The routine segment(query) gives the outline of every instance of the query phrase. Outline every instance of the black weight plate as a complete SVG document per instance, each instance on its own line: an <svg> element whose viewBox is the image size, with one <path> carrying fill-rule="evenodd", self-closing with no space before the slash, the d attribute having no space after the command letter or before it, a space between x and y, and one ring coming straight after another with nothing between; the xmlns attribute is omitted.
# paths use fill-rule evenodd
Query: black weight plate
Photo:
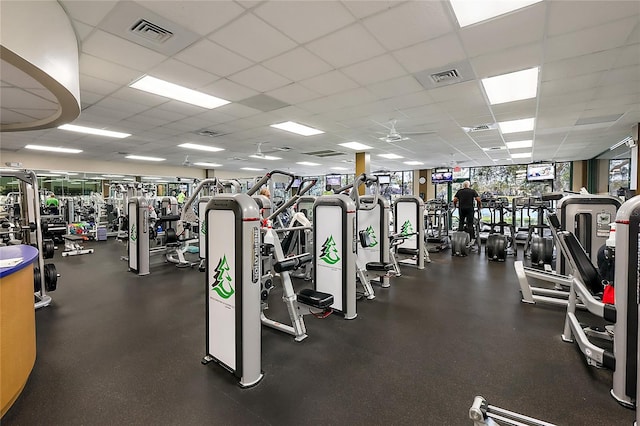
<svg viewBox="0 0 640 426"><path fill-rule="evenodd" d="M531 254L531 260L532 264L539 265L543 263L543 255L544 247L543 242L541 237L537 235L533 235L531 241L531 248L530 246Z"/></svg>
<svg viewBox="0 0 640 426"><path fill-rule="evenodd" d="M41 275L39 266L34 266L34 292L39 292L41 288Z"/></svg>
<svg viewBox="0 0 640 426"><path fill-rule="evenodd" d="M41 221L41 229L42 233L46 233L48 230L48 223L45 221Z"/></svg>
<svg viewBox="0 0 640 426"><path fill-rule="evenodd" d="M54 263L44 265L45 273L45 287L48 293L56 290L57 286L57 281L58 277L57 270Z"/></svg>
<svg viewBox="0 0 640 426"><path fill-rule="evenodd" d="M470 240L469 234L465 232L454 232L452 235L452 256L455 255L465 256L468 255L468 249L467 245Z"/></svg>
<svg viewBox="0 0 640 426"><path fill-rule="evenodd" d="M173 243L177 242L177 235L174 229L170 228L169 228L165 230L166 242L167 243Z"/></svg>
<svg viewBox="0 0 640 426"><path fill-rule="evenodd" d="M551 263L553 259L553 250L554 248L553 239L549 237L545 237L542 242L543 246L543 252L542 259L545 264L551 264Z"/></svg>
<svg viewBox="0 0 640 426"><path fill-rule="evenodd" d="M50 259L54 257L55 251L55 245L53 240L51 239L47 239L43 240L43 258L46 259Z"/></svg>

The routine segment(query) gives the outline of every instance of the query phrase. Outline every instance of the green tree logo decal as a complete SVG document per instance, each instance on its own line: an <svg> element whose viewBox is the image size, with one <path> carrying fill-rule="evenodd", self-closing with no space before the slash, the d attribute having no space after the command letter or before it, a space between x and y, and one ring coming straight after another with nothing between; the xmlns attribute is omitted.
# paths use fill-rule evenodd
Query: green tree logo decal
<svg viewBox="0 0 640 426"><path fill-rule="evenodd" d="M367 233L370 237L370 242L369 247L375 247L378 243L377 238L373 229L372 226L369 226L366 230Z"/></svg>
<svg viewBox="0 0 640 426"><path fill-rule="evenodd" d="M327 263L327 264L332 265L340 261L340 257L338 255L338 251L335 246L337 245L334 240L332 235L327 238L327 239L322 246L322 250L320 255L320 259Z"/></svg>
<svg viewBox="0 0 640 426"><path fill-rule="evenodd" d="M137 234L136 225L134 222L131 226L130 235L130 239L133 243L134 242L137 240Z"/></svg>
<svg viewBox="0 0 640 426"><path fill-rule="evenodd" d="M235 292L235 291L232 285L232 280L228 272L230 268L229 267L226 258L225 254L220 260L214 271L214 277L215 282L212 286L212 290L216 292L221 298L226 299L230 298Z"/></svg>
<svg viewBox="0 0 640 426"><path fill-rule="evenodd" d="M414 230L409 220L406 220L403 224L401 230L401 235L406 236L414 233Z"/></svg>
<svg viewBox="0 0 640 426"><path fill-rule="evenodd" d="M207 233L207 226L206 221L203 221L201 226L200 229L200 233L204 235L208 234Z"/></svg>

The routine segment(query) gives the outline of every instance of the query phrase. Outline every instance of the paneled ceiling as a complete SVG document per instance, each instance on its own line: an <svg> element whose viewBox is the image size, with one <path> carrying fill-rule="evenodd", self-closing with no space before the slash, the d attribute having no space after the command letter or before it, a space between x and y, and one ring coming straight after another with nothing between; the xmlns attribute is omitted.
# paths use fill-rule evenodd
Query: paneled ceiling
<svg viewBox="0 0 640 426"><path fill-rule="evenodd" d="M173 165L203 161L221 164L220 170L233 172L245 167L288 170L305 175L354 170L354 151L337 144L354 141L370 145L371 169L405 170L458 164L468 166L591 159L630 134L632 126L640 121L640 1L545 1L460 29L449 1L62 1L79 40L82 113L74 124L130 133L131 137L117 140L54 129L1 134L1 150L23 152L26 144L51 145L84 150L73 158L131 163L134 172L137 162L123 158L127 153L165 158L164 164ZM480 79L540 66L537 98L490 106ZM229 100L227 105L210 110L136 90L127 86L146 74ZM50 107L46 98L27 104L3 98L1 119L4 124L20 115L35 116ZM127 30L142 18L173 33L170 45L155 44ZM495 122L536 117L534 131L502 135ZM289 119L322 130L326 133L306 137L269 127ZM532 157L512 161L510 154L532 149L502 150L506 142L533 139ZM457 69L461 78L441 84L424 84L426 75ZM177 147L186 141L225 149L216 153L205 153ZM393 143L382 141L394 119L396 130L408 139ZM249 157L259 146L262 152L282 159L271 161ZM330 150L336 155L319 157L310 153ZM396 153L404 158L389 160L378 155ZM465 129L484 125L490 129L469 133ZM421 161L424 165L408 166L404 161ZM298 165L303 161L317 162L318 166ZM3 77L3 90L11 84Z"/></svg>

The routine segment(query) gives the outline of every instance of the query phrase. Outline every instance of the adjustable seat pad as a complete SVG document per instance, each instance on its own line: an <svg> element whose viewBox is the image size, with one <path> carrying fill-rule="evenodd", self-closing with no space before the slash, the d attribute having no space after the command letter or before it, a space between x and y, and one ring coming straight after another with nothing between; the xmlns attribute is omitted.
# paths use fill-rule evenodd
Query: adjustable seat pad
<svg viewBox="0 0 640 426"><path fill-rule="evenodd" d="M368 262L366 265L366 269L370 271L379 271L386 272L390 271L394 269L394 265L392 264L387 264L380 262Z"/></svg>
<svg viewBox="0 0 640 426"><path fill-rule="evenodd" d="M398 248L398 253L403 254L414 255L418 255L420 250L416 249L402 248Z"/></svg>
<svg viewBox="0 0 640 426"><path fill-rule="evenodd" d="M326 293L317 291L310 289L302 289L297 295L298 302L317 308L321 309L325 309L329 307L333 304L334 300L333 295Z"/></svg>
<svg viewBox="0 0 640 426"><path fill-rule="evenodd" d="M312 253L304 253L296 256L292 256L280 261L274 263L274 270L278 273L293 270L308 262L312 260Z"/></svg>

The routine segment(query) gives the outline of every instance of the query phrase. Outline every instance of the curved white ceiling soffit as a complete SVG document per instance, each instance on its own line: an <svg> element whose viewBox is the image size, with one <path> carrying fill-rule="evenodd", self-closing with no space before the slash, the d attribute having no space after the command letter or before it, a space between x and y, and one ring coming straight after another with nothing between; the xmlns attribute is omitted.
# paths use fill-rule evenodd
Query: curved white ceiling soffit
<svg viewBox="0 0 640 426"><path fill-rule="evenodd" d="M68 17L58 2L3 2L0 20L0 77L1 81L0 94L0 132L44 129L58 126L75 120L80 114L79 65L77 39Z"/></svg>

